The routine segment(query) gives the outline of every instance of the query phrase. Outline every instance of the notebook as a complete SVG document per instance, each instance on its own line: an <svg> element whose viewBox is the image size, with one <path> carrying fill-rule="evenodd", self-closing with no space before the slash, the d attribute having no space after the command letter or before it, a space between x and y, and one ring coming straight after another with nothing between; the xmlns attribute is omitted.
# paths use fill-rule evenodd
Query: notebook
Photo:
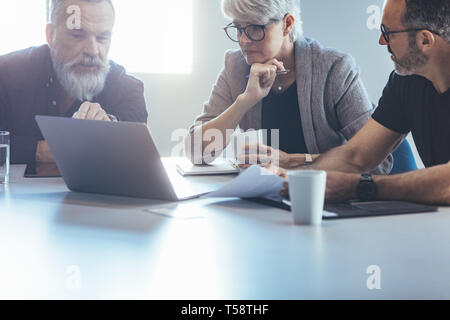
<svg viewBox="0 0 450 320"><path fill-rule="evenodd" d="M183 158L177 161L176 167L178 172L183 176L209 175L215 175L236 174L240 173L240 169L237 164L233 160L221 158L217 159L210 164L200 165L194 165L188 158Z"/></svg>
<svg viewBox="0 0 450 320"><path fill-rule="evenodd" d="M335 219L352 218L371 217L393 215L434 212L438 211L438 207L402 201L380 201L362 202L350 201L345 203L326 203L324 207L324 212L323 219ZM250 198L245 200L247 200L289 211L291 211L290 202L285 200L281 202L260 198Z"/></svg>

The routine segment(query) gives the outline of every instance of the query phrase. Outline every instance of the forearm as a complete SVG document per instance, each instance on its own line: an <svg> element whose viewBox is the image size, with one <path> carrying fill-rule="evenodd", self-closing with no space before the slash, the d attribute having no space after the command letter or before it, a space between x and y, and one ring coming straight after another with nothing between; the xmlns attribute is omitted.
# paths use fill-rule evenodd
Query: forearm
<svg viewBox="0 0 450 320"><path fill-rule="evenodd" d="M333 149L324 154L323 154L316 158L312 165L308 166L312 169L331 171L337 171L349 173L360 173L365 172L368 168L363 166L362 162L357 160L354 153L350 147L344 145Z"/></svg>
<svg viewBox="0 0 450 320"><path fill-rule="evenodd" d="M244 116L255 103L247 99L242 95L237 98L235 102L221 114L212 120L207 122L200 126L195 127L189 134L185 141L190 144L190 148L186 148L191 152L188 152L191 158L199 159L203 157L204 150L209 146L214 146L214 150L223 150L228 144L232 134ZM192 154L201 152L201 155Z"/></svg>
<svg viewBox="0 0 450 320"><path fill-rule="evenodd" d="M305 154L289 154L289 159L288 157L286 167L285 169L302 169L305 164L306 159ZM314 162L316 160L320 157L320 154L312 154L311 156Z"/></svg>
<svg viewBox="0 0 450 320"><path fill-rule="evenodd" d="M450 205L450 164L446 164L426 169L411 172L399 175L385 176L375 176L374 180L377 186L379 200L401 200L438 205Z"/></svg>
<svg viewBox="0 0 450 320"><path fill-rule="evenodd" d="M37 143L37 147L36 151L35 160L36 163L55 163L55 160L46 141L42 140Z"/></svg>

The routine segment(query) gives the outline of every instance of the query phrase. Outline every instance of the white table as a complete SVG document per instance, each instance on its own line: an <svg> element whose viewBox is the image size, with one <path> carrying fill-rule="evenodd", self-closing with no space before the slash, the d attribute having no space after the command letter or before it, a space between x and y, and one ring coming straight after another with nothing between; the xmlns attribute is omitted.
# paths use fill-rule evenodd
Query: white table
<svg viewBox="0 0 450 320"><path fill-rule="evenodd" d="M444 208L435 213L325 221L321 227L294 226L289 212L237 199L200 199L179 203L175 212L201 214L203 218L175 219L142 211L147 208L160 208L168 205L158 201L73 193L69 192L62 179L22 179L24 166L12 166L11 182L6 188L0 186L0 298L113 299L291 299L383 299L450 298L450 208ZM369 276L366 271L371 264L380 267L381 289L369 290L366 283ZM229 177L209 178L212 182L225 182Z"/></svg>

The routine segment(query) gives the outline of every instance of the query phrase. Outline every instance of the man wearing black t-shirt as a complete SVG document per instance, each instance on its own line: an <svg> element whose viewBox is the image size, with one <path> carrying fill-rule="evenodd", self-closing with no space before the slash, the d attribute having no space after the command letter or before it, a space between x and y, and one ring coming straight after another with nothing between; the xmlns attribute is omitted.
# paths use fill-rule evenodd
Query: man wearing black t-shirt
<svg viewBox="0 0 450 320"><path fill-rule="evenodd" d="M328 201L340 201L358 198L362 200L401 200L450 206L450 0L388 0L384 9L381 31L380 44L386 46L395 64L396 72L392 73L372 119L345 145L332 150L318 158L311 167L328 171L326 196ZM426 169L393 176L371 176L362 172L371 172L379 163L411 132ZM287 194L287 187L282 193Z"/></svg>

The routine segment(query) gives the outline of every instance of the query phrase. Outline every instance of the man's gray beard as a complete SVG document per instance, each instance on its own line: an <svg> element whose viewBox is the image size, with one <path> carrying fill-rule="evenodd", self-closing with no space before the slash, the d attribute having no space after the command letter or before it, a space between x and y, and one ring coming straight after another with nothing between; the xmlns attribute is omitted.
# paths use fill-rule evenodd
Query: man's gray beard
<svg viewBox="0 0 450 320"><path fill-rule="evenodd" d="M93 63L99 66L100 70L95 73L80 74L73 71L71 67L83 61L75 61L64 64L61 60L57 49L55 48L53 66L58 80L67 93L71 96L81 101L92 101L94 97L95 97L103 91L106 79L110 69L109 60L107 63L103 63L98 59L93 59L96 61L89 61L89 63Z"/></svg>
<svg viewBox="0 0 450 320"><path fill-rule="evenodd" d="M407 76L417 74L417 71L427 63L429 59L429 57L422 53L417 46L416 41L415 43L415 38L410 38L409 47L410 52L403 58L398 60L395 56L395 65L396 73L402 76Z"/></svg>

